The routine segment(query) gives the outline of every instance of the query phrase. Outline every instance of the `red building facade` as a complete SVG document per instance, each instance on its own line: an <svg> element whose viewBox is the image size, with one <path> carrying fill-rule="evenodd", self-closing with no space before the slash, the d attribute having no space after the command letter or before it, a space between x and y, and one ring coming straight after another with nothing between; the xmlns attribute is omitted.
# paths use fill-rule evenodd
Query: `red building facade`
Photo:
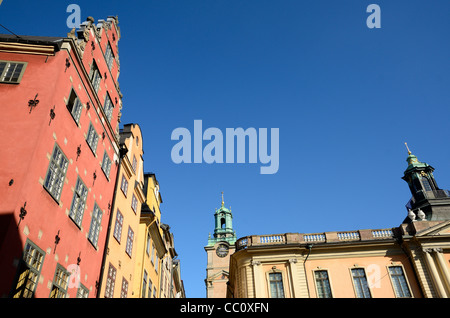
<svg viewBox="0 0 450 318"><path fill-rule="evenodd" d="M118 144L121 109L121 94L117 80L120 69L117 44L121 36L116 16L96 22L91 18L64 37L45 37L0 35L0 127L0 137L2 141L2 154L0 164L0 297L34 297L38 298L59 297L96 297L97 290L111 206L116 182L117 164L120 153Z"/></svg>

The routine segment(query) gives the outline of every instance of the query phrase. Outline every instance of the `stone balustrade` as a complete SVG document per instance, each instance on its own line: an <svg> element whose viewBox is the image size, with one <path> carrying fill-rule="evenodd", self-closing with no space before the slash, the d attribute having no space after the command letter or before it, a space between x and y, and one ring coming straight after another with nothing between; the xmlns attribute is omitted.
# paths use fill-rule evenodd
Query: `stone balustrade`
<svg viewBox="0 0 450 318"><path fill-rule="evenodd" d="M375 240L392 239L394 236L394 229L370 229L366 230L349 231L335 232L311 233L308 234L298 233L273 234L269 235L253 235L240 238L236 242L236 250L244 249L251 246L263 246L297 244L320 244L355 241L366 241Z"/></svg>

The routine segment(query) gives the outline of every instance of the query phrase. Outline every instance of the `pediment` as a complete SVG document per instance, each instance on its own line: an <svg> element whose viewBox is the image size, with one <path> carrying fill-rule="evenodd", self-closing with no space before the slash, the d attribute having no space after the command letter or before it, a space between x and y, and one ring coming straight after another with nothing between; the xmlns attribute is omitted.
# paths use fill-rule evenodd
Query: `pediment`
<svg viewBox="0 0 450 318"><path fill-rule="evenodd" d="M219 280L228 279L229 277L229 272L224 270L221 270L209 276L207 280L211 281L215 280Z"/></svg>
<svg viewBox="0 0 450 318"><path fill-rule="evenodd" d="M420 231L416 233L416 237L427 236L439 236L446 235L450 236L450 219L449 221L445 221L441 223L437 224L426 229Z"/></svg>

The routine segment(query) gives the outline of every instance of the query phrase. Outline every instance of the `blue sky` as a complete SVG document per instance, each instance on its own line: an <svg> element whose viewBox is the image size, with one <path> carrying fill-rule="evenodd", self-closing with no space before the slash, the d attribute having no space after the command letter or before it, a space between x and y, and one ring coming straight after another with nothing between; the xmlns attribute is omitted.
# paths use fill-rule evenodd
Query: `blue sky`
<svg viewBox="0 0 450 318"><path fill-rule="evenodd" d="M208 234L214 230L213 212L220 206L223 190L227 207L231 206L237 236L293 232L308 233L397 227L406 216L405 205L410 197L407 185L401 178L406 167L405 140L418 158L436 168L435 175L438 185L444 189L450 188L450 150L448 146L450 105L450 19L450 1L319 0L315 1L285 0L166 0L138 2L108 1L4 1L0 8L0 23L21 35L65 36L68 31L66 7L73 2L81 7L82 22L88 15L101 20L110 15L118 15L122 34L119 44L121 71L119 81L124 97L122 123L138 123L144 132L145 171L156 173L164 202L162 206L162 222L169 224L174 235L187 297L205 297L206 254L203 248L207 243ZM194 119L202 120L203 128L216 127L225 132L225 128L280 128L279 171L274 175L259 174L260 164L173 164L170 153L176 142L171 140L171 132L178 127L185 127L193 133ZM369 29L366 25L367 5L377 3L381 9L381 29Z"/></svg>

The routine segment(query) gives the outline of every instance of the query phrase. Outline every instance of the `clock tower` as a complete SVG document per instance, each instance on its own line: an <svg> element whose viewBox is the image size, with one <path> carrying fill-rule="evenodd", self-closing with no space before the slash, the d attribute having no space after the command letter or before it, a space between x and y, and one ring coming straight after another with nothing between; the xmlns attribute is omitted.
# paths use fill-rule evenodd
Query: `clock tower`
<svg viewBox="0 0 450 318"><path fill-rule="evenodd" d="M229 275L229 264L230 256L235 250L236 234L232 226L232 216L231 209L228 209L224 206L223 193L222 191L222 203L220 208L214 212L215 226L213 237L210 234L208 238L208 244L204 247L207 254L207 260L206 277L205 282L206 286L207 298L226 298L227 286Z"/></svg>

